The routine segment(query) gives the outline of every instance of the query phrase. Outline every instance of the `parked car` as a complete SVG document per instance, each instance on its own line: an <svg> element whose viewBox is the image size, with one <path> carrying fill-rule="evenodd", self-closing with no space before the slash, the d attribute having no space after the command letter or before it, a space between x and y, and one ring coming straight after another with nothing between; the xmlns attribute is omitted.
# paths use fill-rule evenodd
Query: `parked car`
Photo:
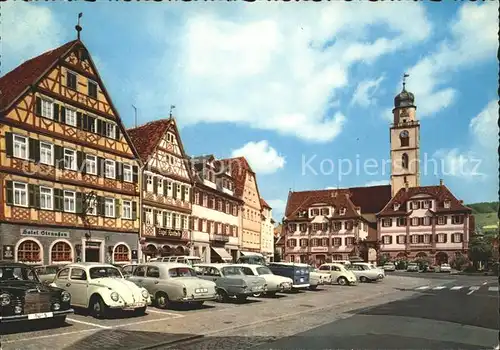
<svg viewBox="0 0 500 350"><path fill-rule="evenodd" d="M65 266L66 265L57 265L53 264L55 265L48 265L38 266L34 268L35 271L40 281L45 284L51 284L54 279L57 273L61 268Z"/></svg>
<svg viewBox="0 0 500 350"><path fill-rule="evenodd" d="M389 262L389 263L384 264L383 266L383 270L387 272L394 272L396 269L396 267L394 263Z"/></svg>
<svg viewBox="0 0 500 350"><path fill-rule="evenodd" d="M335 263L326 263L319 267L320 271L328 273L331 275L332 281L340 285L353 285L357 283L357 279L353 272L347 269L343 264Z"/></svg>
<svg viewBox="0 0 500 350"><path fill-rule="evenodd" d="M263 293L270 296L274 296L278 292L283 292L291 290L293 282L291 278L276 275L266 266L255 264L238 264L241 268L244 274L248 276L259 276L265 279L267 287L267 290ZM260 296L261 293L257 293L253 296Z"/></svg>
<svg viewBox="0 0 500 350"><path fill-rule="evenodd" d="M251 264L262 265L266 265L266 261L264 257L261 255L253 254L248 255L240 256L236 263L239 264Z"/></svg>
<svg viewBox="0 0 500 350"><path fill-rule="evenodd" d="M74 312L70 305L71 303L71 295L65 290L47 285L41 283L34 269L28 265L24 264L4 261L0 261L0 323L5 323L19 321L29 321L43 319L50 319L55 325L64 325L67 315Z"/></svg>
<svg viewBox="0 0 500 350"><path fill-rule="evenodd" d="M310 276L309 269L302 266L304 264L300 264L288 262L274 262L267 265L273 273L285 277L290 277L293 281L292 290L296 290L307 289L310 287Z"/></svg>
<svg viewBox="0 0 500 350"><path fill-rule="evenodd" d="M318 272L315 272L315 268L307 264L297 263L295 265L303 268L308 271L309 275L309 287L307 287L311 290L316 290L319 285L323 285L324 284L323 277L327 276L326 275L326 274Z"/></svg>
<svg viewBox="0 0 500 350"><path fill-rule="evenodd" d="M380 269L369 263L355 263L347 268L352 271L360 282L367 282L382 280L385 276L384 270Z"/></svg>
<svg viewBox="0 0 500 350"><path fill-rule="evenodd" d="M325 273L321 271L317 268L312 266L309 266L310 277L311 279L316 278L318 278L320 282L319 285L332 284L332 279L330 274L329 273ZM314 289L316 288L312 288L310 289Z"/></svg>
<svg viewBox="0 0 500 350"><path fill-rule="evenodd" d="M168 256L166 257L162 257L150 259L149 263L150 262L167 262L176 263L187 264L191 266L193 266L196 264L202 263L202 261L200 257L194 256Z"/></svg>
<svg viewBox="0 0 500 350"><path fill-rule="evenodd" d="M419 270L419 265L416 263L409 263L407 267L406 271L411 272L418 272Z"/></svg>
<svg viewBox="0 0 500 350"><path fill-rule="evenodd" d="M258 293L266 292L267 290L266 280L259 276L248 276L244 274L240 266L236 264L211 263L209 264L199 264L195 265L197 274L200 278L211 281L216 282L217 301L221 302L225 302L229 300L229 298L235 298L240 302L244 302L251 295Z"/></svg>
<svg viewBox="0 0 500 350"><path fill-rule="evenodd" d="M216 284L211 281L204 280L198 277L195 271L190 265L177 263L152 262L137 265L133 273L128 279L139 286L147 289L157 307L164 309L168 307L171 303L183 303L195 305L201 307L205 301L216 300Z"/></svg>
<svg viewBox="0 0 500 350"><path fill-rule="evenodd" d="M109 264L95 263L85 262L87 263L75 263L67 265L57 273L56 277L52 285L66 290L73 296L71 302L72 306L77 307L88 308L91 314L97 318L103 318L108 314L110 310L129 310L139 315L145 314L147 306L151 304L149 292L144 288L138 286L134 283L125 279L119 269Z"/></svg>
<svg viewBox="0 0 500 350"><path fill-rule="evenodd" d="M134 264L128 264L121 267L121 271L124 277L127 278L131 276L134 272L138 265L137 263L132 263Z"/></svg>
<svg viewBox="0 0 500 350"><path fill-rule="evenodd" d="M451 271L451 266L449 264L445 263L439 266L439 268L438 272L443 272L450 273Z"/></svg>

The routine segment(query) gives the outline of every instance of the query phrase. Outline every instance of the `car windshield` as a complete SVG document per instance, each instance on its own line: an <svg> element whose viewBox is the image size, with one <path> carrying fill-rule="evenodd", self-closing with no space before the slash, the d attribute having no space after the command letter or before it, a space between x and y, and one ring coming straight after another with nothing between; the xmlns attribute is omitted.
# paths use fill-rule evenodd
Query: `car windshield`
<svg viewBox="0 0 500 350"><path fill-rule="evenodd" d="M0 269L0 282L13 281L33 281L40 282L34 270L30 268L25 267L13 266L2 266Z"/></svg>
<svg viewBox="0 0 500 350"><path fill-rule="evenodd" d="M173 268L168 271L170 277L174 278L179 277L196 277L196 272L191 268L183 267L179 267L181 268Z"/></svg>
<svg viewBox="0 0 500 350"><path fill-rule="evenodd" d="M392 266L395 264L391 263L386 263L385 266Z"/></svg>
<svg viewBox="0 0 500 350"><path fill-rule="evenodd" d="M121 273L118 269L114 267L109 267L104 266L100 267L93 267L89 269L89 274L91 279L106 278L123 278L122 274Z"/></svg>
<svg viewBox="0 0 500 350"><path fill-rule="evenodd" d="M201 263L201 259L199 258L188 258L186 261L186 263L192 266L195 264L197 264Z"/></svg>
<svg viewBox="0 0 500 350"><path fill-rule="evenodd" d="M267 267L258 267L257 270L258 274L261 275L269 275L273 274L271 270Z"/></svg>
<svg viewBox="0 0 500 350"><path fill-rule="evenodd" d="M226 267L222 268L222 271L223 275L244 275L242 271L239 267L232 266L230 267Z"/></svg>

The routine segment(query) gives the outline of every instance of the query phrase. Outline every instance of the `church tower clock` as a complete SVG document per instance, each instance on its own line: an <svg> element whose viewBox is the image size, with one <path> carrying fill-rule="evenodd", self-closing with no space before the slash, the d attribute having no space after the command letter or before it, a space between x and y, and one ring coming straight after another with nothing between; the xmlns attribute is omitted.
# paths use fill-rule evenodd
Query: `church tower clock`
<svg viewBox="0 0 500 350"><path fill-rule="evenodd" d="M420 187L420 124L416 117L416 108L414 95L410 92L406 91L405 87L407 74L405 74L403 80L403 90L394 98L393 121L390 130L391 176L391 188L393 197L401 188L406 186L411 187Z"/></svg>

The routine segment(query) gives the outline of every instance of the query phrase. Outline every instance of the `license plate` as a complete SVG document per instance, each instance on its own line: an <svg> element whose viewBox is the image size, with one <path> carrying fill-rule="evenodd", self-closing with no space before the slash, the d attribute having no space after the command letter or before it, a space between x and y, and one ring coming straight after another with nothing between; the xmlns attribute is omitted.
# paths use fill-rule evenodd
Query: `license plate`
<svg viewBox="0 0 500 350"><path fill-rule="evenodd" d="M197 288L199 289L195 289L195 293L208 293L208 289L204 288Z"/></svg>
<svg viewBox="0 0 500 350"><path fill-rule="evenodd" d="M300 282L304 282L304 278L300 278Z"/></svg>
<svg viewBox="0 0 500 350"><path fill-rule="evenodd" d="M29 314L28 317L29 320L34 320L38 319L49 318L53 317L53 313L51 312L47 312L45 313L41 313Z"/></svg>

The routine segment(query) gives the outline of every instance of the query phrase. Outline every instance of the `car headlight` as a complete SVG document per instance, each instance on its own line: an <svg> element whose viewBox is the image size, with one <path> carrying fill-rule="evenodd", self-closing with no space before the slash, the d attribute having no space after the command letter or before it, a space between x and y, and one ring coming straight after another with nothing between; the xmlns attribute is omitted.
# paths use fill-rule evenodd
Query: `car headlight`
<svg viewBox="0 0 500 350"><path fill-rule="evenodd" d="M115 301L115 302L119 300L119 296L118 293L114 292L112 292L110 296L113 301Z"/></svg>
<svg viewBox="0 0 500 350"><path fill-rule="evenodd" d="M10 304L11 300L10 295L5 293L0 295L0 305L2 306L6 306Z"/></svg>
<svg viewBox="0 0 500 350"><path fill-rule="evenodd" d="M61 298L62 302L65 302L66 303L70 301L71 297L70 293L66 292L67 291L63 291L61 294Z"/></svg>
<svg viewBox="0 0 500 350"><path fill-rule="evenodd" d="M143 288L142 293L143 298L147 299L149 297L149 293L145 288L144 290Z"/></svg>

